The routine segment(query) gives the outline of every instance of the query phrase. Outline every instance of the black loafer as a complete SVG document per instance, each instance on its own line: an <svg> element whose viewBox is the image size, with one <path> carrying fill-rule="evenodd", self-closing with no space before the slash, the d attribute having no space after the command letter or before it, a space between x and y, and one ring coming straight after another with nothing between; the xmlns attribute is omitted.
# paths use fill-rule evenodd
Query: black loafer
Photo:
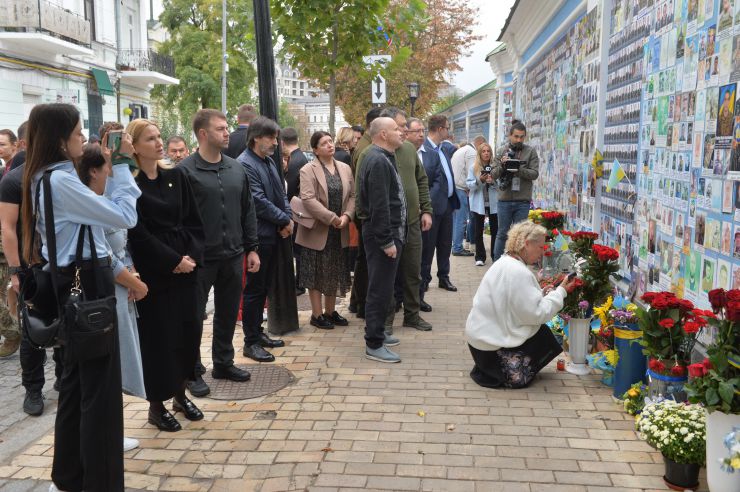
<svg viewBox="0 0 740 492"><path fill-rule="evenodd" d="M316 317L312 315L310 320L310 324L320 329L333 329L334 325L330 319L325 315L323 314Z"/></svg>
<svg viewBox="0 0 740 492"><path fill-rule="evenodd" d="M349 324L348 320L340 315L339 315L337 311L333 311L330 315L324 314L323 316L336 326L348 326Z"/></svg>
<svg viewBox="0 0 740 492"><path fill-rule="evenodd" d="M261 333L260 338L259 344L263 347L270 348L277 348L285 346L285 341L278 339L273 339L268 336L264 333Z"/></svg>
<svg viewBox="0 0 740 492"><path fill-rule="evenodd" d="M425 300L420 300L420 311L425 312L431 312L432 310L432 306L424 301Z"/></svg>
<svg viewBox="0 0 740 492"><path fill-rule="evenodd" d="M261 362L273 362L275 359L274 355L266 351L263 347L258 344L254 344L250 346L245 346L243 350L243 355L256 361Z"/></svg>
<svg viewBox="0 0 740 492"><path fill-rule="evenodd" d="M455 292L457 291L457 288L453 285L449 279L445 278L439 280L439 287L448 291Z"/></svg>
<svg viewBox="0 0 740 492"><path fill-rule="evenodd" d="M202 397L206 396L210 394L210 390L209 386L205 382L200 374L198 374L195 380L191 380L187 382L187 387L191 394L196 397Z"/></svg>
<svg viewBox="0 0 740 492"><path fill-rule="evenodd" d="M169 432L176 432L182 429L181 425L169 411L165 410L161 413L150 410L148 414L148 423L152 424L162 431Z"/></svg>
<svg viewBox="0 0 740 492"><path fill-rule="evenodd" d="M247 371L232 365L227 367L214 367L212 371L212 377L215 379L225 379L237 382L243 382L247 381L251 378L251 374ZM261 349L258 344L253 346Z"/></svg>
<svg viewBox="0 0 740 492"><path fill-rule="evenodd" d="M186 418L191 421L198 421L204 418L203 414L192 401L185 397L183 401L180 401L176 398L173 399L172 408L174 413L182 412Z"/></svg>

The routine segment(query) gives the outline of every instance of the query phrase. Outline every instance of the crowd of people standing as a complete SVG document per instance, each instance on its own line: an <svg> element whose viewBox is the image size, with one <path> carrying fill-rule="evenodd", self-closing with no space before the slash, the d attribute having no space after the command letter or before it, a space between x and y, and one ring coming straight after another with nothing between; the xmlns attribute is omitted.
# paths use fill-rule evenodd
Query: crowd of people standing
<svg viewBox="0 0 740 492"><path fill-rule="evenodd" d="M51 490L123 490L122 452L139 444L123 436L122 391L149 401L148 423L165 432L181 430L177 413L194 422L204 415L186 393L202 398L210 393L200 352L206 304L213 289L212 378L246 383L252 374L234 364L234 335L240 308L244 356L261 363L276 360L270 349L284 346L285 341L268 336L263 326L263 311L278 264L277 245L283 240L294 244L297 296L307 289L312 311L309 324L322 330L351 324L337 309L336 298L351 293L348 311L365 322L365 356L377 362L398 363L402 357L391 349L401 343L393 334L394 314L403 310L403 326L429 332L434 327L420 315L434 308L423 299L432 282L432 264L436 256L438 287L454 293L449 255L473 256L477 265L485 265L484 222L489 221L493 259L511 224L521 219L522 202L531 200L531 181L537 178L537 156L530 147L517 149L529 162L514 193L500 187L504 164L521 143L523 124L513 125L509 143L494 153L482 135L460 146L450 142L450 122L444 115L433 115L426 123L392 107L370 109L364 127L345 127L336 134L316 131L309 140L313 159L300 150L296 129L283 128L245 104L239 109L237 130L230 133L226 115L214 109L202 109L193 116L192 129L198 147L191 152L183 135L169 135L165 141L155 121L135 118L126 127L114 121L102 125L95 143L86 142L78 109L66 104L38 104L17 133L0 129L0 156L7 165L0 186L0 219L3 253L0 263L0 297L18 294L31 265L50 262L59 268L59 302L70 295L70 285L78 277L86 300L116 296L115 338L110 349L88 357L73 348L71 338L53 350L59 396ZM41 415L44 406L43 395L45 351L36 349L19 328L15 304L0 298L0 356L10 355L20 347L26 414ZM502 196L512 198L501 225ZM280 144L284 158L280 167L273 158ZM475 254L463 247L462 237L475 246Z"/></svg>

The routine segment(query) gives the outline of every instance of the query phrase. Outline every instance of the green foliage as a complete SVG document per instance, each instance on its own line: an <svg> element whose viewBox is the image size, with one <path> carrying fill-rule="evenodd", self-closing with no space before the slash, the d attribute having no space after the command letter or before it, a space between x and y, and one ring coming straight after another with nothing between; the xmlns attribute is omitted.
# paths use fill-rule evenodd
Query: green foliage
<svg viewBox="0 0 740 492"><path fill-rule="evenodd" d="M281 98L279 101L278 116L278 123L281 128L285 128L292 127L296 129L298 122L296 118L289 110L287 105L287 101Z"/></svg>
<svg viewBox="0 0 740 492"><path fill-rule="evenodd" d="M162 85L155 86L152 94L164 107L176 110L182 127L189 128L192 116L200 108L212 108L221 109L221 63L222 3L217 0L165 0L160 20L170 34L170 38L159 46L158 52L172 57L175 62L176 76L180 81L179 85L166 86ZM254 102L250 89L254 84L256 73L254 66L255 52L252 2L248 0L227 0L227 49L229 70L227 74L227 113L233 118L239 105Z"/></svg>

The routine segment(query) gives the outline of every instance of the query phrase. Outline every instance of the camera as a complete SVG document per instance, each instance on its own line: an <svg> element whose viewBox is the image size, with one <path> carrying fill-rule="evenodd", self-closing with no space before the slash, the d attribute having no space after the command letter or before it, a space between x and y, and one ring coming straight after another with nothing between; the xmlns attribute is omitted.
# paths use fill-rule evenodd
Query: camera
<svg viewBox="0 0 740 492"><path fill-rule="evenodd" d="M493 169L494 168L490 165L486 165L488 166L484 166L482 172L486 174L491 174Z"/></svg>
<svg viewBox="0 0 740 492"><path fill-rule="evenodd" d="M516 154L515 150L510 148L507 153L507 157L510 159L514 159L516 158Z"/></svg>

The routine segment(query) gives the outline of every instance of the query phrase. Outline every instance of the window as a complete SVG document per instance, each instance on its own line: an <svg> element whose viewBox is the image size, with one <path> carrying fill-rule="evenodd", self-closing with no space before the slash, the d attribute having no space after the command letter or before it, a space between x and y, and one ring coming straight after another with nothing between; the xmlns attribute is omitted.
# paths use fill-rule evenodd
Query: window
<svg viewBox="0 0 740 492"><path fill-rule="evenodd" d="M305 82L300 82L300 88L303 89L305 88Z"/></svg>
<svg viewBox="0 0 740 492"><path fill-rule="evenodd" d="M297 82L295 81L292 82L292 87L295 89L297 86Z"/></svg>
<svg viewBox="0 0 740 492"><path fill-rule="evenodd" d="M84 0L84 12L85 20L88 20L90 24L90 40L96 40L95 21L94 8L94 4L93 0Z"/></svg>

